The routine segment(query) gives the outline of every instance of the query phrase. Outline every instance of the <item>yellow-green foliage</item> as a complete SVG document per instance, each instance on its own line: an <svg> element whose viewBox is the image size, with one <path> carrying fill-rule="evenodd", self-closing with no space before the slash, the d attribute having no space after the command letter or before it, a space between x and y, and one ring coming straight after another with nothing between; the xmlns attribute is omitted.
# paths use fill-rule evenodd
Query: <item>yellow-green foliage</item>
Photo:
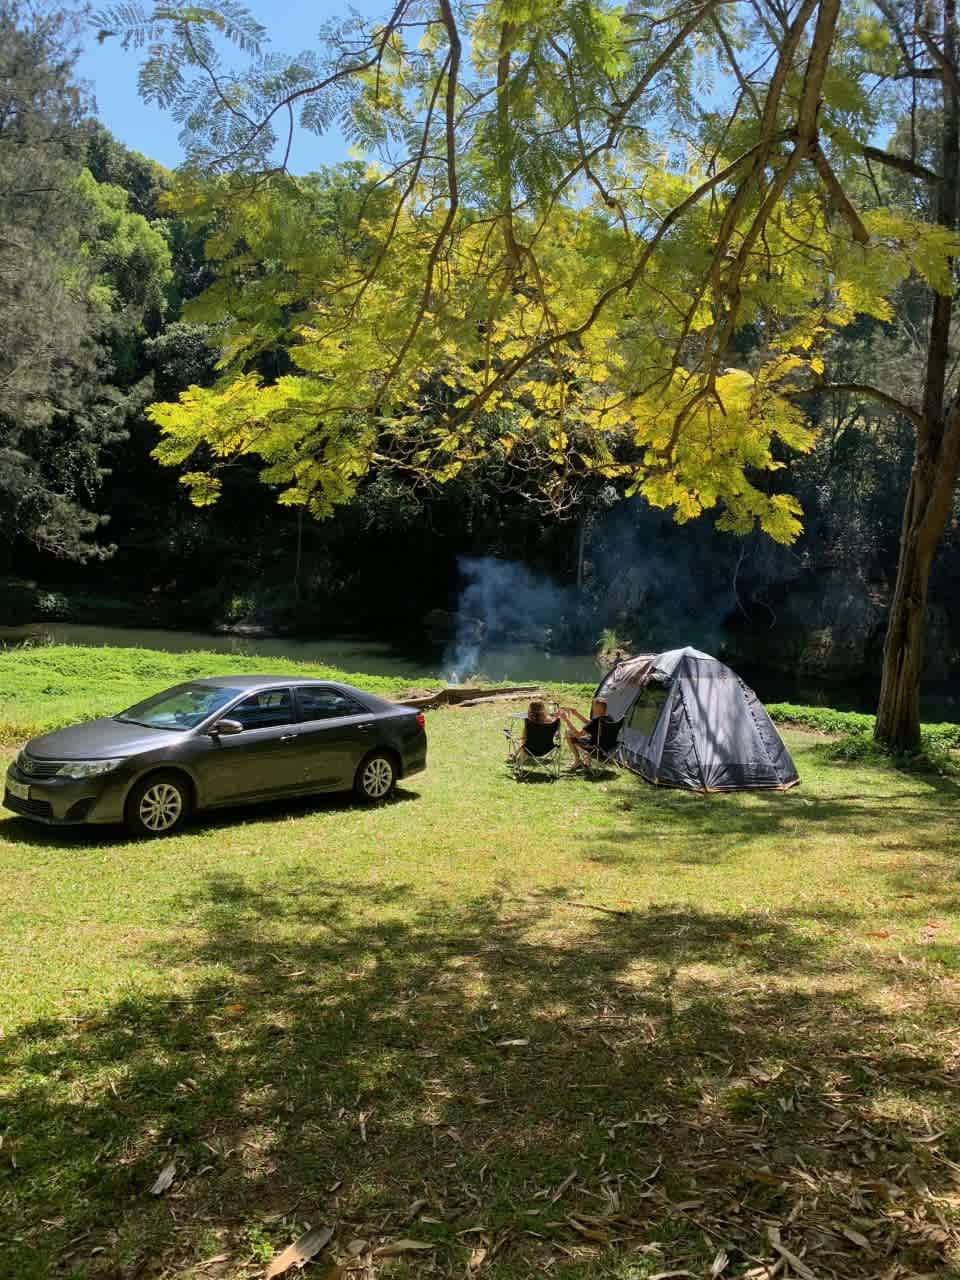
<svg viewBox="0 0 960 1280"><path fill-rule="evenodd" d="M462 29L469 47L453 83L449 34L438 19L411 47L398 29L352 82L348 116L358 140L403 136L411 154L395 169L356 166L346 175L250 182L239 177L185 183L172 199L181 216L208 231L207 252L218 278L192 311L216 329L222 377L212 389L189 388L175 404L153 405L161 462L179 465L210 452L214 467L190 466L182 480L200 505L217 499L216 465L239 455L256 454L282 499L324 517L350 497L370 467L388 465L441 484L493 452L538 459L562 478L591 471L685 520L719 507L724 528L742 534L756 525L782 543L800 532L799 505L765 481L786 455L811 449L814 436L794 402L825 376L829 336L862 316L889 320L892 293L912 271L934 290L949 290L958 237L884 204L876 185L854 230L826 197L809 138L791 166L806 53L782 68L785 92L768 85L777 118L765 119L762 87L740 94L734 110L702 111L693 86L713 56L729 61L732 42L756 58L769 35L743 15L723 14L727 34L715 45L717 14L645 81L645 60L656 57L658 37L638 38L628 12L602 3L498 2L474 6ZM822 86L818 143L858 197L863 175L848 166L875 132L884 108L891 42L876 19L844 12ZM453 129L454 166L440 104L450 90L462 111ZM683 138L661 128L674 104L678 119L703 117ZM633 81L639 84L629 128L615 108ZM735 363L732 339L749 325L752 356ZM263 377L281 348L294 367L272 381ZM757 64L775 66L782 50L770 48ZM214 20L197 10L194 25Z"/></svg>
<svg viewBox="0 0 960 1280"><path fill-rule="evenodd" d="M217 258L222 279L195 310L201 318L223 320L222 378L212 389L190 387L176 403L154 405L149 413L163 434L156 455L167 464L183 464L205 445L217 460L253 452L265 461L264 480L283 487L283 500L328 516L377 459L401 460L410 470L443 482L491 450L534 445L559 468L595 469L685 520L721 505L724 527L744 533L756 522L777 541L790 542L799 532L799 506L787 495L771 495L749 478L779 468L775 450L807 451L815 439L791 393L825 373L823 350L831 332L865 314L889 319L889 295L911 270L943 289L957 238L886 208L865 217L872 239L864 247L824 220L821 203L803 193L780 209L744 278L740 323L775 322L775 337L759 365L705 376L677 361L684 331L704 334L719 323L723 299L710 292L708 250L724 211L722 202L703 207L663 241L626 288L621 235L600 207L557 208L539 222L516 218L515 234L539 238L537 283L519 289L499 238L464 213L445 251L442 279L426 301L421 282L445 212L415 213L372 200L347 239L316 221L316 190L288 181L240 199L224 214L208 250ZM653 207L662 217L703 178L651 170L638 177L637 216ZM268 384L249 366L265 349L288 341L295 371ZM216 474L191 468L182 478L199 505L217 500ZM199 197L194 189L183 202L196 215ZM558 329L574 337L555 344L548 337ZM630 250L638 259L648 252L640 241Z"/></svg>

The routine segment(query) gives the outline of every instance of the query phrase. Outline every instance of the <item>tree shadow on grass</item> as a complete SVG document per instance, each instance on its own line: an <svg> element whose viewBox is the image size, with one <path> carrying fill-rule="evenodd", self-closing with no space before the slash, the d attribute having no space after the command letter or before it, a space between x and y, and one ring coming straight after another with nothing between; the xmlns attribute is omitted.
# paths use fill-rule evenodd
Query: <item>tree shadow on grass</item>
<svg viewBox="0 0 960 1280"><path fill-rule="evenodd" d="M824 794L801 790L704 795L643 786L636 796L620 796L614 808L622 818L617 826L595 841L591 857L602 864L631 865L652 857L667 857L680 864L722 864L746 855L755 843L785 836L795 838L798 852L805 837L834 834L886 842L893 850L905 847L960 858L960 784L948 779L931 778L922 788L898 792L892 797L843 791ZM683 851L661 854L660 841L666 847Z"/></svg>
<svg viewBox="0 0 960 1280"><path fill-rule="evenodd" d="M8 1222L0 1275L132 1277L180 1274L213 1257L205 1275L234 1276L292 1238L306 1222L336 1226L335 1245L413 1236L436 1247L417 1267L460 1278L474 1248L487 1249L483 1274L636 1277L679 1268L702 1276L721 1247L738 1276L758 1257L774 1262L769 1227L820 1276L877 1277L899 1260L910 1270L946 1276L957 1237L947 1207L960 1154L957 1131L939 1122L955 1086L945 1054L933 1007L908 1029L787 912L709 914L684 905L593 917L559 892L516 898L506 889L458 906L417 894L410 886L330 883L305 866L264 887L223 875L181 905L192 925L153 949L155 962L190 977L189 997L173 1000L134 993L82 1020L34 1023L0 1041L6 1085L0 1201ZM165 1197L148 1194L159 1169L173 1158L178 1172Z"/></svg>

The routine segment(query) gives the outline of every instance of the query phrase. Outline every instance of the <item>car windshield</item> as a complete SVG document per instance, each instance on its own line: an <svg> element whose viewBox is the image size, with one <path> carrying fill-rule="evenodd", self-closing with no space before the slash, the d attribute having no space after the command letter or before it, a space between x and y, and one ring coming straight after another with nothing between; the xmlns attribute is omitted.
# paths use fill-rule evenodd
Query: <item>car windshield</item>
<svg viewBox="0 0 960 1280"><path fill-rule="evenodd" d="M152 697L120 713L115 719L122 722L138 724L150 728L180 731L194 728L238 696L241 691L237 689L195 684L182 684Z"/></svg>

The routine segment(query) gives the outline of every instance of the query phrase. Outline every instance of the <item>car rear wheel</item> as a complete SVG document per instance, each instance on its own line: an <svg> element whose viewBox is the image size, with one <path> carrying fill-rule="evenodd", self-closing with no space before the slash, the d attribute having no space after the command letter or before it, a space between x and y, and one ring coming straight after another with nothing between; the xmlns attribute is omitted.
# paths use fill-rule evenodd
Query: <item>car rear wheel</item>
<svg viewBox="0 0 960 1280"><path fill-rule="evenodd" d="M366 758L361 764L357 772L354 785L354 791L360 798L369 803L383 801L391 795L396 785L397 777L396 761L386 752L375 752Z"/></svg>
<svg viewBox="0 0 960 1280"><path fill-rule="evenodd" d="M126 809L126 824L133 833L140 836L156 837L171 834L183 826L192 808L192 797L189 786L183 777L172 773L150 775L135 786L128 799Z"/></svg>

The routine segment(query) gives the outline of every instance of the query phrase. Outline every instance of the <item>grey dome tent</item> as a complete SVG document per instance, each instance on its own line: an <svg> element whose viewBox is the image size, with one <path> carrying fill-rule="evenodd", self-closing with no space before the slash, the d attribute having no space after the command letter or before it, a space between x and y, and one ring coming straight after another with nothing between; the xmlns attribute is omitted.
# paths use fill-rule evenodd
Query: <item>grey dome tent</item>
<svg viewBox="0 0 960 1280"><path fill-rule="evenodd" d="M797 771L787 749L757 696L731 669L709 655L688 647L653 655L641 655L618 662L602 680L594 696L606 698L608 717L625 720L620 743L622 763L651 783L703 791L725 791L745 789L786 789L799 783Z"/></svg>

